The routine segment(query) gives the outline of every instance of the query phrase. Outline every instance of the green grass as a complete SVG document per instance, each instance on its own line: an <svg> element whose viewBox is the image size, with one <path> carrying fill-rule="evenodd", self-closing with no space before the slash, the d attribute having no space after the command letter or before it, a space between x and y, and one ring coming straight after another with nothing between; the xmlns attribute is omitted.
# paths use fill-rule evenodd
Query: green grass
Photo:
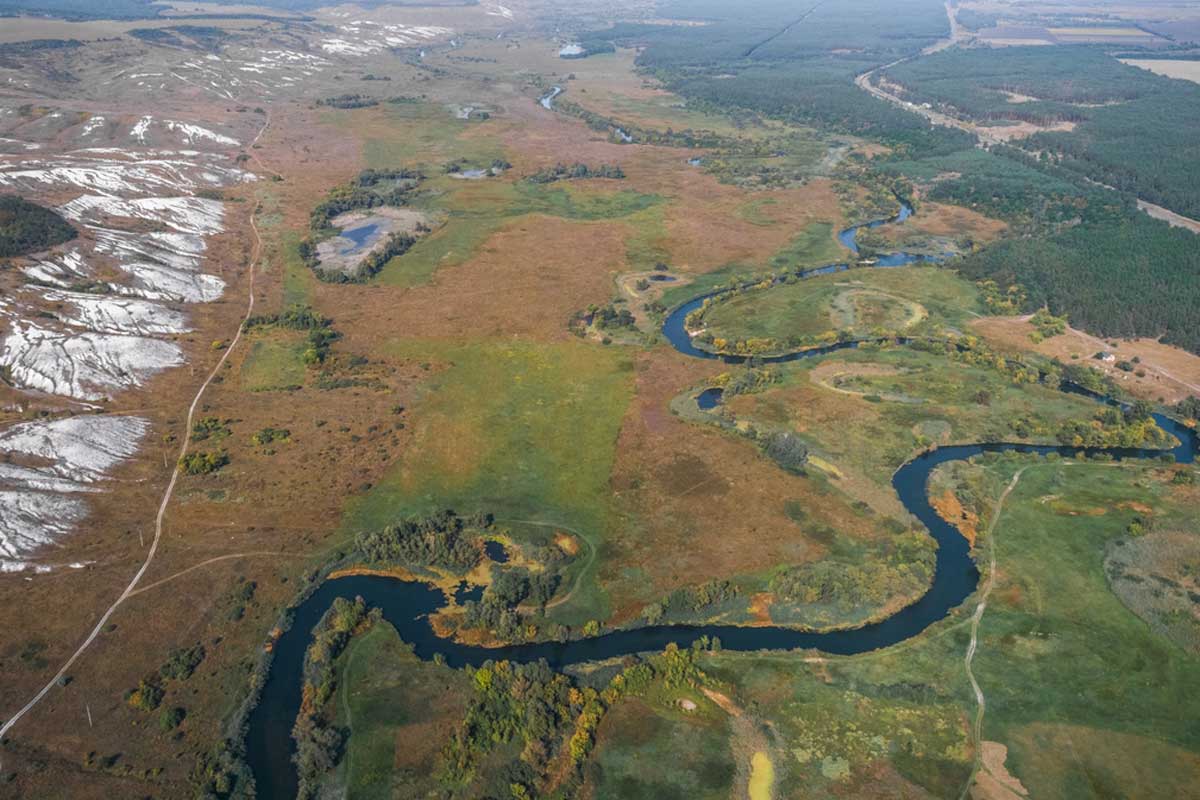
<svg viewBox="0 0 1200 800"><path fill-rule="evenodd" d="M666 243L665 206L660 204L635 212L626 218L631 230L626 242L626 259L633 270L650 270L659 263L670 263L670 256Z"/></svg>
<svg viewBox="0 0 1200 800"><path fill-rule="evenodd" d="M846 260L847 254L835 237L832 224L821 222L810 223L770 260L770 266L776 268L822 266Z"/></svg>
<svg viewBox="0 0 1200 800"><path fill-rule="evenodd" d="M452 218L444 227L423 238L402 257L392 258L379 274L378 280L385 285L403 287L417 286L428 282L440 266L453 267L466 262L503 223L505 218L498 216Z"/></svg>
<svg viewBox="0 0 1200 800"><path fill-rule="evenodd" d="M487 163L505 154L494 137L463 135L489 123L470 122L458 119L444 106L432 103L388 105L385 115L387 134L367 138L364 148L364 159L368 168L386 168L402 166L420 166L435 174L447 162L461 158ZM323 118L329 123L340 127L353 126L355 111L331 111Z"/></svg>
<svg viewBox="0 0 1200 800"><path fill-rule="evenodd" d="M585 772L596 800L715 800L730 797L737 768L730 747L730 723L723 713L691 717L678 708L669 710L630 699L613 708L600 727L597 750Z"/></svg>
<svg viewBox="0 0 1200 800"><path fill-rule="evenodd" d="M753 424L791 427L801 432L819 454L839 468L865 477L890 495L890 474L932 440L941 443L966 443L982 441L1020 441L1012 423L1025 420L1031 441L1053 442L1057 425L1064 420L1091 419L1100 407L1095 402L1041 385L1014 385L1006 375L989 367L961 364L944 356L898 347L844 351L835 357L846 366L837 370L845 375L835 390L812 380L810 372L833 359L797 362L784 368L780 386L754 396L737 399L733 407ZM853 374L858 364L884 368L894 374ZM983 405L975 399L979 391L987 391L990 403ZM827 371L822 381L833 384L836 375Z"/></svg>
<svg viewBox="0 0 1200 800"><path fill-rule="evenodd" d="M863 269L818 276L762 289L747 290L728 299L716 301L704 315L706 326L714 337L732 340L760 337L784 342L791 337L818 336L826 332L847 329L860 336L870 335L877 328L887 332L900 332L927 315L932 321L952 327L962 326L979 304L977 288L949 270L935 267L910 267L897 269ZM810 238L823 241L814 233Z"/></svg>
<svg viewBox="0 0 1200 800"><path fill-rule="evenodd" d="M305 344L303 336L289 332L272 332L255 338L250 351L242 365L240 372L241 385L244 390L253 392L281 390L304 385L307 371L302 359Z"/></svg>
<svg viewBox="0 0 1200 800"><path fill-rule="evenodd" d="M264 243L264 252L259 264L263 272L281 271L283 286L283 307L310 304L312 287L315 278L299 256L298 246L303 236L302 232L283 229L283 219L280 198L272 181L260 181L256 194L257 209L256 222Z"/></svg>
<svg viewBox="0 0 1200 800"><path fill-rule="evenodd" d="M758 125L740 126L733 123L732 117L722 114L713 114L688 108L678 95L668 94L639 98L614 92L592 91L585 95L573 94L570 98L585 107L617 120L656 130L672 129L678 131L688 130L709 131L725 136L759 139L779 132L780 125ZM598 103L591 99L599 95L603 101Z"/></svg>
<svg viewBox="0 0 1200 800"><path fill-rule="evenodd" d="M989 687L989 736L1018 739L1021 726L1040 721L1060 722L1137 734L1200 752L1200 736L1191 715L1178 713L1200 693L1200 660L1155 633L1123 605L1109 587L1103 567L1105 544L1124 535L1130 522L1142 513L1123 504L1132 502L1159 508L1157 525L1199 532L1193 508L1165 500L1166 487L1149 477L1149 468L1051 465L1028 469L1007 503L999 523L996 544L1004 569L1021 576L1021 592L1017 601L998 605L982 625L977 674L982 684ZM1064 762L1055 781L1081 791L1087 788L1087 775L1076 765ZM1018 763L1035 761L1036 755L1021 747L1015 754ZM1102 515L1070 512L1102 508ZM1165 789L1146 796L1173 796ZM1036 785L1030 785L1031 794L1043 796Z"/></svg>
<svg viewBox="0 0 1200 800"><path fill-rule="evenodd" d="M297 232L289 231L282 236L275 257L281 262L283 270L283 309L310 304L313 284L316 278L300 257L298 247L303 235Z"/></svg>
<svg viewBox="0 0 1200 800"><path fill-rule="evenodd" d="M667 289L663 294L662 301L667 307L672 307L725 285L747 281L755 276L789 267L813 267L846 261L847 252L840 247L833 235L833 225L819 222L809 224L784 247L770 259L768 265L756 265L737 263L697 276L688 284ZM772 202L770 198L750 201L741 207L738 213L753 224L776 224L761 210Z"/></svg>
<svg viewBox="0 0 1200 800"><path fill-rule="evenodd" d="M757 226L770 227L776 225L777 221L766 213L765 209L774 207L778 205L778 199L771 197L751 198L736 209L735 213L739 218Z"/></svg>
<svg viewBox="0 0 1200 800"><path fill-rule="evenodd" d="M609 483L617 435L632 392L632 363L620 352L573 341L554 344L482 341L459 344L431 341L409 341L385 345L393 355L447 365L431 381L416 407L415 441L400 464L350 510L346 526L353 531L379 527L402 515L452 507L461 511L488 510L505 519L557 523L578 531L597 549L609 515ZM554 608L551 617L570 625L607 617L607 604L596 584L593 563L570 601Z"/></svg>
<svg viewBox="0 0 1200 800"><path fill-rule="evenodd" d="M502 179L463 181L443 176L431 180L424 188L423 204L432 212L447 216L446 224L434 233L424 238L405 255L392 260L380 274L379 280L387 285L412 286L427 282L438 268L458 265L468 260L497 229L508 221L525 215L541 214L582 222L600 221L650 215L662 201L661 197L625 189L613 191L575 186L515 183Z"/></svg>
<svg viewBox="0 0 1200 800"><path fill-rule="evenodd" d="M403 736L405 724L430 722L431 706L457 721L465 705L469 690L467 674L415 658L390 624L379 623L354 639L339 663L338 692L334 700L337 724L348 728L351 733L340 768L347 798L351 800L382 800L398 796L420 796L437 786L433 778L437 749L435 742L412 743L432 752L420 763L397 769L397 735ZM421 735L428 737L429 730L421 727Z"/></svg>

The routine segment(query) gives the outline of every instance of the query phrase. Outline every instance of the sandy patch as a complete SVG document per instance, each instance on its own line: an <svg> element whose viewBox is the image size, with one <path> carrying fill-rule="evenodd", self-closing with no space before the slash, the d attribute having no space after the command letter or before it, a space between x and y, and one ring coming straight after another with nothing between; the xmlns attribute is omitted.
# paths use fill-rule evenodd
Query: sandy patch
<svg viewBox="0 0 1200 800"><path fill-rule="evenodd" d="M1058 28L1049 28L1048 31L1056 36L1065 37L1105 38L1112 37L1122 38L1133 37L1152 37L1153 34L1134 27L1062 27Z"/></svg>
<svg viewBox="0 0 1200 800"><path fill-rule="evenodd" d="M1016 800L1028 796L1028 792L1019 779L1009 773L1005 765L1007 754L1007 747L999 742L985 741L981 743L983 771L977 775L971 793L973 800Z"/></svg>
<svg viewBox="0 0 1200 800"><path fill-rule="evenodd" d="M736 717L740 717L744 711L726 695L710 688L702 687L701 692L731 716Z"/></svg>
<svg viewBox="0 0 1200 800"><path fill-rule="evenodd" d="M1006 90L999 90L1006 96L1007 102L1017 104L1037 101L1039 98Z"/></svg>
<svg viewBox="0 0 1200 800"><path fill-rule="evenodd" d="M1185 217L1161 206L1155 205L1139 198L1137 202L1138 208L1153 218L1164 221L1173 227L1179 227L1200 234L1200 221Z"/></svg>
<svg viewBox="0 0 1200 800"><path fill-rule="evenodd" d="M1068 132L1075 129L1077 123L1070 121L1061 121L1048 125L1040 125L1029 122L1017 122L1001 126L988 126L979 128L989 140L1004 142L1027 138L1037 133L1046 132Z"/></svg>

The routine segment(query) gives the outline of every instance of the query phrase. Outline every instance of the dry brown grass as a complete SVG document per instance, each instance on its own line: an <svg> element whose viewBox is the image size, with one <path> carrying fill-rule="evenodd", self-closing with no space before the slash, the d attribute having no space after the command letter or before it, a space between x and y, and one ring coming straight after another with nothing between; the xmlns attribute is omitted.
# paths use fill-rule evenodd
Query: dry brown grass
<svg viewBox="0 0 1200 800"><path fill-rule="evenodd" d="M1065 334L1047 339L1035 345L1029 338L1034 329L1026 317L987 317L973 323L972 329L997 347L1014 352L1033 350L1044 356L1055 357L1066 363L1076 361L1106 372L1124 388L1136 396L1173 403L1192 395L1200 395L1200 356L1150 339L1120 340L1116 349L1110 342L1070 327ZM1143 378L1092 358L1100 350L1112 351L1121 359L1141 358L1137 368L1145 371Z"/></svg>
<svg viewBox="0 0 1200 800"><path fill-rule="evenodd" d="M620 223L582 223L538 215L514 219L492 235L468 263L438 271L430 283L402 292L360 286L325 289L320 294L337 295L347 343L369 351L383 334L421 338L529 336L548 341L566 338L569 315L591 303L605 303L613 294L613 277L624 265L624 240Z"/></svg>
<svg viewBox="0 0 1200 800"><path fill-rule="evenodd" d="M878 231L884 239L890 241L903 238L911 228L925 235L952 237L971 236L978 244L985 244L998 238L1008 227L1004 222L986 216L970 209L923 200L908 220L902 225L884 227Z"/></svg>
<svg viewBox="0 0 1200 800"><path fill-rule="evenodd" d="M69 687L54 690L14 731L19 748L30 748L16 763L46 762L43 773L22 768L18 792L45 797L46 780L78 797L131 796L152 789L163 796L184 796L191 747L206 747L243 690L242 663L258 651L278 612L297 593L296 577L339 536L343 502L379 477L404 448L408 433L393 429L392 404L408 404L412 386L427 375L413 364L377 360L370 370L388 389L245 393L236 379L249 347L234 352L223 375L207 392L197 414L231 420L232 436L219 444L230 453L231 465L211 476L182 478L168 512L159 554L143 582L147 585L214 556L251 550L296 553L304 558L245 558L217 562L129 600L113 617L114 626L76 664ZM139 456L117 472L110 491L93 497L94 511L81 531L66 538L47 560L91 562L86 570L62 570L30 580L14 575L0 576L0 622L14 653L4 653L6 679L0 684L0 708L17 709L53 674L139 567L153 532L153 516L177 453L177 443L163 436L182 436L183 414L197 387L220 355L209 344L230 337L243 313L251 236L246 222L256 187L243 187L245 202L229 206L230 232L211 240L206 271L221 275L229 284L223 300L189 309L196 331L181 338L190 366L160 374L142 390L123 394L108 406L113 413L138 413L154 423ZM283 229L304 227L309 207L327 188L358 170L357 149L344 146L328 131L305 125L307 111L278 110L276 124L263 142L262 157L284 174L285 182L271 185L283 195ZM162 664L171 648L204 641L209 656L186 685L171 687L164 704L187 706L183 745L157 730L157 717L132 710L122 700L123 692ZM244 621L229 623L227 594L241 576L258 582L257 596ZM277 264L257 278L260 311L279 307L282 278ZM43 666L9 668L7 659L31 640L44 641ZM275 444L273 456L250 443L251 434L267 426L292 430L292 441ZM81 754L91 751L103 757L123 753L112 768L79 770ZM142 777L143 770L166 768L160 776ZM336 318L336 299L324 307ZM90 708L93 726L87 725L84 707Z"/></svg>

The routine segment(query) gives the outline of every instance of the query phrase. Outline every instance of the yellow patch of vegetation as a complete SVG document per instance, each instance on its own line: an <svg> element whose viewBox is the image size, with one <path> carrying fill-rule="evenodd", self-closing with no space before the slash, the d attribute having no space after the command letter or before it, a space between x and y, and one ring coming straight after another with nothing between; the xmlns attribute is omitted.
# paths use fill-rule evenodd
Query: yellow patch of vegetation
<svg viewBox="0 0 1200 800"><path fill-rule="evenodd" d="M556 531L554 535L554 544L558 547L565 553L571 556L577 555L580 549L579 542L572 536L561 531Z"/></svg>
<svg viewBox="0 0 1200 800"><path fill-rule="evenodd" d="M958 497L952 491L948 490L939 497L931 499L931 504L941 517L959 530L973 548L977 537L979 519L978 515L964 507Z"/></svg>
<svg viewBox="0 0 1200 800"><path fill-rule="evenodd" d="M841 479L844 476L840 469L834 464L818 456L810 454L808 458L808 463L812 466L833 477Z"/></svg>
<svg viewBox="0 0 1200 800"><path fill-rule="evenodd" d="M749 781L749 800L771 800L774 780L774 767L769 757L765 752L759 751L752 756L751 765L751 775Z"/></svg>
<svg viewBox="0 0 1200 800"><path fill-rule="evenodd" d="M769 592L761 592L753 595L748 608L748 613L754 617L756 623L763 624L770 624L772 621L770 615L770 607L774 600L774 595Z"/></svg>
<svg viewBox="0 0 1200 800"><path fill-rule="evenodd" d="M1195 61L1168 59L1120 59L1122 63L1144 69L1159 75L1200 83L1200 61Z"/></svg>

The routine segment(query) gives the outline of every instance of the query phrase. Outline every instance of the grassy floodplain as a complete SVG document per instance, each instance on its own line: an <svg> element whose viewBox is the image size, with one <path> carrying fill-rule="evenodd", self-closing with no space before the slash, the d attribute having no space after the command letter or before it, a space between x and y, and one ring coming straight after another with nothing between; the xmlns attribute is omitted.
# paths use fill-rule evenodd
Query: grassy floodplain
<svg viewBox="0 0 1200 800"><path fill-rule="evenodd" d="M347 796L360 800L386 800L399 794L418 797L433 789L441 740L462 715L466 702L468 676L444 666L420 661L403 643L392 626L381 622L356 639L340 658L337 696L335 702L337 724L346 726L352 733L336 781L343 786ZM405 740L404 754L397 753L396 741Z"/></svg>
<svg viewBox="0 0 1200 800"><path fill-rule="evenodd" d="M1012 457L995 459L968 469L985 518L1015 472L1024 470L993 531L976 542L984 568L993 551L997 558L996 580L981 626L972 668L988 703L980 740L1008 747L1006 767L1033 797L1135 796L1146 797L1185 796L1200 761L1195 729L1178 709L1187 706L1200 678L1196 655L1171 644L1150 629L1115 597L1104 569L1105 551L1127 538L1131 521L1153 517L1155 530L1198 531L1190 510L1197 490L1172 485L1170 471L1143 465L1072 464ZM736 699L776 732L776 783L789 793L865 795L922 788L937 797L956 796L966 784L979 751L970 729L977 708L962 663L971 634L965 613L912 641L877 653L805 662L792 657L713 654L703 664L712 677L737 684ZM1061 747L1077 757L1058 758Z"/></svg>
<svg viewBox="0 0 1200 800"><path fill-rule="evenodd" d="M697 687L658 687L615 703L597 728L595 749L582 768L586 790L593 797L719 797L760 790L765 758L770 762L775 796L957 796L978 768L984 780L996 775L1017 780L1030 797L1185 796L1200 759L1190 719L1177 713L1200 688L1199 657L1162 639L1114 596L1105 567L1106 553L1130 540L1131 523L1140 520L1154 531L1200 532L1192 513L1198 490L1172 480L1175 470L1157 465L1089 463L1012 456L988 457L954 469L956 489L973 509L990 520L1003 489L1020 476L996 518L975 544L986 577L994 578L971 666L988 704L977 739L972 727L978 711L963 661L971 636L971 617L962 612L896 648L851 657L807 658L793 654L702 653L698 662L704 673ZM371 764L382 765L397 739L369 705L387 703L404 725L415 689L453 680L443 669L402 656L393 633L385 627L368 634L345 655L343 694L357 735L345 770L352 788ZM453 702L440 705L431 734L452 725ZM1076 759L1056 758L1057 748L1073 749Z"/></svg>
<svg viewBox="0 0 1200 800"><path fill-rule="evenodd" d="M768 338L789 350L788 342L800 342L845 330L856 338L904 333L923 321L959 329L980 309L977 289L951 271L936 267L909 267L892 269L862 269L817 276L763 288L750 288L734 294L715 298L703 314L704 329L716 340L730 342Z"/></svg>
<svg viewBox="0 0 1200 800"><path fill-rule="evenodd" d="M617 350L598 350L581 342L542 344L527 342L466 342L401 341L387 346L393 355L427 359L435 373L416 408L420 421L414 433L417 445L349 514L347 526L355 531L380 527L403 515L445 508L488 510L505 519L553 523L579 531L593 548L599 547L609 511L607 490L617 433L632 392L632 363ZM569 602L554 608L553 618L568 625L606 617L607 605L591 574L580 577L580 586Z"/></svg>
<svg viewBox="0 0 1200 800"><path fill-rule="evenodd" d="M630 190L576 185L562 186L514 183L509 179L495 178L477 181L466 181L443 176L432 183L427 201L431 208L446 215L446 225L422 240L405 255L392 260L381 274L380 282L393 286L413 286L428 281L437 269L464 263L505 223L522 216L538 214L563 218L583 223L627 218L649 210L662 201L659 197Z"/></svg>

